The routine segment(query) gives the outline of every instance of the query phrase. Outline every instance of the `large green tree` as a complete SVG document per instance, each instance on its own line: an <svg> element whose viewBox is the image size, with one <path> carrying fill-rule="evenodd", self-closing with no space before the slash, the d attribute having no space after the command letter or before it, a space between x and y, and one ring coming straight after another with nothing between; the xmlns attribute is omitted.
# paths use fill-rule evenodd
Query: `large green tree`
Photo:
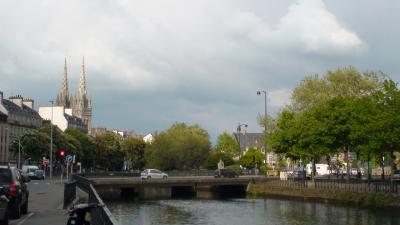
<svg viewBox="0 0 400 225"><path fill-rule="evenodd" d="M17 156L19 149L19 144L21 144L21 156L26 159L30 158L31 160L35 162L39 162L42 158L43 157L49 157L50 143L50 137L46 134L35 130L31 132L24 135L20 138L20 142L16 139L12 141L11 150L14 154L16 156Z"/></svg>
<svg viewBox="0 0 400 225"><path fill-rule="evenodd" d="M146 147L145 156L147 167L156 167L164 170L179 169L187 169L198 168L203 165L210 151L210 142L208 133L198 125L193 125L189 126L183 123L175 123L167 130L155 135L154 140L151 144Z"/></svg>
<svg viewBox="0 0 400 225"><path fill-rule="evenodd" d="M120 136L112 132L104 132L94 138L94 142L96 147L96 167L112 170L121 170L123 166L124 157L125 157L124 153L121 149L120 144Z"/></svg>
<svg viewBox="0 0 400 225"><path fill-rule="evenodd" d="M305 111L314 106L320 106L325 104L329 100L336 97L353 96L363 96L371 94L383 88L383 81L387 76L381 73L367 71L362 73L352 67L340 69L340 68L334 71L330 71L324 76L315 75L311 76L306 76L297 87L293 90L292 97L292 101L290 107L292 111Z"/></svg>
<svg viewBox="0 0 400 225"><path fill-rule="evenodd" d="M218 136L216 146L215 144L214 149L215 151L224 153L231 158L236 157L239 155L239 146L237 142L232 135L231 136L228 132L224 132Z"/></svg>
<svg viewBox="0 0 400 225"><path fill-rule="evenodd" d="M95 159L96 151L96 147L92 137L89 136L81 131L77 129L72 128L68 128L65 132L65 133L74 138L79 142L78 148L76 153L77 155L77 161L82 163L82 166L87 168L95 166L95 162L96 158Z"/></svg>
<svg viewBox="0 0 400 225"><path fill-rule="evenodd" d="M146 146L146 144L142 138L134 137L128 137L128 138L122 141L121 144L121 149L125 152L126 158L126 159L132 163L133 168L140 169L141 169L145 166L145 162L144 153Z"/></svg>
<svg viewBox="0 0 400 225"><path fill-rule="evenodd" d="M265 154L260 151L254 148L251 148L246 151L246 152L240 159L240 163L243 167L248 168L250 169L255 168L256 164L260 167L263 163L264 158L265 160Z"/></svg>

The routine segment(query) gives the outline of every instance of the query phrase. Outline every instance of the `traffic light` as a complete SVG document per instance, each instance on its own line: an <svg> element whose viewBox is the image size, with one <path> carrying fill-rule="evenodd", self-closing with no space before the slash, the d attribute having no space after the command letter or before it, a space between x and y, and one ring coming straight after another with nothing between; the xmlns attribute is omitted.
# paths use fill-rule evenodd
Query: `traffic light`
<svg viewBox="0 0 400 225"><path fill-rule="evenodd" d="M59 154L62 159L65 155L65 151L64 150L60 150Z"/></svg>

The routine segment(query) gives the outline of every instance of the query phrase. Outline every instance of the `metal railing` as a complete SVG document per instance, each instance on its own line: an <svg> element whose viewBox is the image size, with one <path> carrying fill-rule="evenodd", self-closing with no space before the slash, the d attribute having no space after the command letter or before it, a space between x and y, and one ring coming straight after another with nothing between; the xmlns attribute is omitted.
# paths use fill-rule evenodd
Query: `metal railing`
<svg viewBox="0 0 400 225"><path fill-rule="evenodd" d="M74 173L73 178L73 179L76 183L76 184L79 188L87 193L89 197L88 200L89 203L95 203L104 205L104 207L102 207L96 208L91 211L91 223L94 225L119 225L119 223L112 214L103 201L100 197L90 181L86 178L82 176L75 174Z"/></svg>
<svg viewBox="0 0 400 225"><path fill-rule="evenodd" d="M313 181L309 180L300 180L272 180L266 183L271 186L286 187L300 188L305 189L311 188L323 190L329 190L348 191L362 193L389 193L393 194L400 195L400 181L376 181L370 182L359 180L351 180L349 183L344 180L319 180L317 179Z"/></svg>

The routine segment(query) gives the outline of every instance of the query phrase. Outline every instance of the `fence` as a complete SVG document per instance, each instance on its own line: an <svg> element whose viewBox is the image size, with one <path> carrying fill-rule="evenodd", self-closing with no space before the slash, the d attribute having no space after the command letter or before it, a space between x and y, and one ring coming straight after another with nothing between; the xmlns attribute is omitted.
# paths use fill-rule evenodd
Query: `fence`
<svg viewBox="0 0 400 225"><path fill-rule="evenodd" d="M76 197L76 182L71 182L69 183L65 183L64 186L64 210L69 204L73 203L72 202Z"/></svg>
<svg viewBox="0 0 400 225"><path fill-rule="evenodd" d="M119 225L118 221L115 218L107 207L102 200L89 180L84 177L77 175L73 175L73 179L76 183L75 187L77 186L88 194L88 202L91 203L95 203L104 205L104 207L102 207L96 208L91 211L91 223L94 225Z"/></svg>
<svg viewBox="0 0 400 225"><path fill-rule="evenodd" d="M335 190L356 192L363 193L390 193L400 195L400 181L376 181L370 182L359 180L351 180L349 183L345 180L335 180L337 179L329 180L314 180L316 181L303 180L274 180L267 182L272 186L302 188L306 189L311 188L319 189L324 190Z"/></svg>

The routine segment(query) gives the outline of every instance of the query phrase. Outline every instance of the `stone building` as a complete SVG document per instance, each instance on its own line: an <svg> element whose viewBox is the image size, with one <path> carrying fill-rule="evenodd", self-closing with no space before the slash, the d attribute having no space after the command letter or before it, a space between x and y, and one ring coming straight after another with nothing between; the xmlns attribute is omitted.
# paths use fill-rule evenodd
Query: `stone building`
<svg viewBox="0 0 400 225"><path fill-rule="evenodd" d="M72 116L80 118L87 126L86 130L91 134L92 122L92 105L91 96L89 96L86 86L86 73L85 69L84 60L82 62L80 77L79 86L74 96L70 94L68 86L68 77L67 64L65 59L63 81L62 79L61 89L56 99L56 106L60 106L66 109L72 109Z"/></svg>
<svg viewBox="0 0 400 225"><path fill-rule="evenodd" d="M8 162L14 157L10 153L9 149L12 141L17 140L24 134L34 129L41 127L42 123L42 119L39 115L37 111L34 110L34 101L31 99L25 99L19 95L10 97L9 99L5 99L2 92L0 90L0 162Z"/></svg>

